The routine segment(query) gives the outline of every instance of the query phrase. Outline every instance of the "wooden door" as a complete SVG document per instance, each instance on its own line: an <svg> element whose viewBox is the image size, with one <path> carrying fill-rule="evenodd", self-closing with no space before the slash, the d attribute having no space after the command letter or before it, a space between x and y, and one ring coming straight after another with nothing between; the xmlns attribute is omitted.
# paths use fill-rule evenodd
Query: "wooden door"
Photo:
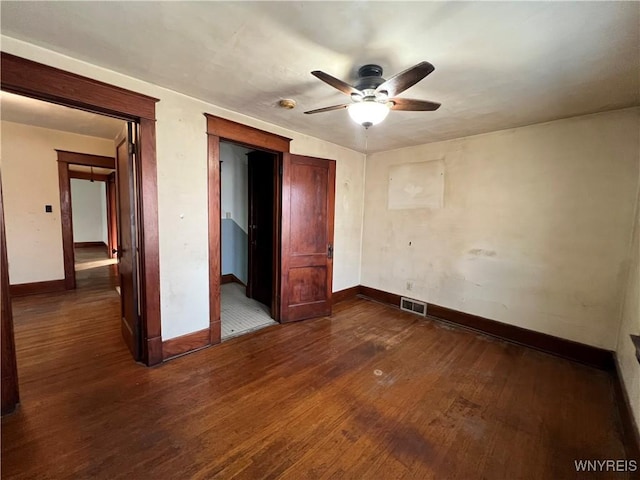
<svg viewBox="0 0 640 480"><path fill-rule="evenodd" d="M285 152L283 160L282 199L282 225L281 284L280 321L285 322L305 319L331 314L331 303L333 260L333 239L335 192L335 161L289 154Z"/></svg>
<svg viewBox="0 0 640 480"><path fill-rule="evenodd" d="M9 282L7 253L1 184L0 180L0 285L1 323L0 327L1 345L1 414L12 413L19 401L19 393L13 326L11 299L9 293Z"/></svg>
<svg viewBox="0 0 640 480"><path fill-rule="evenodd" d="M115 172L108 175L108 179L106 183L107 220L108 234L108 253L110 258L116 258L117 253L116 253L118 241L117 224L117 204L116 181Z"/></svg>
<svg viewBox="0 0 640 480"><path fill-rule="evenodd" d="M118 266L121 294L121 331L125 342L135 360L140 359L141 349L140 320L138 298L138 260L137 237L137 210L135 188L135 125L129 122L123 131L116 139L116 175L118 234L118 245L117 250Z"/></svg>
<svg viewBox="0 0 640 480"><path fill-rule="evenodd" d="M248 267L247 296L271 307L272 301L273 286L274 204L275 183L277 179L275 175L275 155L267 152L250 152L248 156L248 190L249 196Z"/></svg>

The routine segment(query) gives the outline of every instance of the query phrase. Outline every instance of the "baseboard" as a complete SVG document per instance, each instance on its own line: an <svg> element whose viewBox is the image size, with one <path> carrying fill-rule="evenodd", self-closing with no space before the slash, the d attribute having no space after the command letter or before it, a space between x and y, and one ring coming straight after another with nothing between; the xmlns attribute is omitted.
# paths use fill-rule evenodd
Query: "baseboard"
<svg viewBox="0 0 640 480"><path fill-rule="evenodd" d="M379 302L391 305L399 308L400 304L400 300L401 296L373 288L360 285L360 289L359 294Z"/></svg>
<svg viewBox="0 0 640 480"><path fill-rule="evenodd" d="M614 386L616 403L617 403L620 416L624 447L627 455L627 459L634 459L640 462L640 431L633 415L629 398L624 386L617 357L615 357L615 368L612 376Z"/></svg>
<svg viewBox="0 0 640 480"><path fill-rule="evenodd" d="M106 249L108 248L107 244L105 242L97 241L92 241L90 242L74 242L74 248L81 248L98 247L102 247Z"/></svg>
<svg viewBox="0 0 640 480"><path fill-rule="evenodd" d="M10 285L9 290L11 296L14 297L24 296L37 294L57 292L66 290L65 282L64 278L59 280L56 280L37 282L26 283Z"/></svg>
<svg viewBox="0 0 640 480"><path fill-rule="evenodd" d="M236 283L240 284L241 285L246 286L246 284L233 274L223 274L225 275L221 275L221 284Z"/></svg>
<svg viewBox="0 0 640 480"><path fill-rule="evenodd" d="M359 286L354 286L349 288L338 291L332 293L332 304L334 305L340 302L356 297L360 292L361 287Z"/></svg>
<svg viewBox="0 0 640 480"><path fill-rule="evenodd" d="M508 324L429 303L427 303L427 316L468 328L507 341L525 346L571 360L612 372L615 368L613 352L603 349ZM369 287L361 286L359 294L377 301L398 307L401 296Z"/></svg>
<svg viewBox="0 0 640 480"><path fill-rule="evenodd" d="M162 342L162 356L164 361L179 356L201 349L210 345L210 330L208 328L167 340Z"/></svg>

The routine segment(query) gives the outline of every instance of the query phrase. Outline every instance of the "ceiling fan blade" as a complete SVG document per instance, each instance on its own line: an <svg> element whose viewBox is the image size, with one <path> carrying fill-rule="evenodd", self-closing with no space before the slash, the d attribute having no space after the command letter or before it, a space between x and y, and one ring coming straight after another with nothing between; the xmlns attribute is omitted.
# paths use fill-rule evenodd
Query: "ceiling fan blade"
<svg viewBox="0 0 640 480"><path fill-rule="evenodd" d="M362 95L361 91L343 81L336 78L328 74L318 70L316 71L312 71L311 74L345 94L349 95L353 94Z"/></svg>
<svg viewBox="0 0 640 480"><path fill-rule="evenodd" d="M424 61L398 74L387 80L376 88L376 92L387 91L389 96L394 96L399 94L417 83L432 72L434 71L435 67L428 62Z"/></svg>
<svg viewBox="0 0 640 480"><path fill-rule="evenodd" d="M439 103L429 101L412 99L400 98L392 98L388 100L393 103L392 110L411 111L433 111L438 109L442 105Z"/></svg>
<svg viewBox="0 0 640 480"><path fill-rule="evenodd" d="M306 114L312 114L326 112L346 108L351 104L339 104L341 105L336 105L317 109L309 111L303 112Z"/></svg>

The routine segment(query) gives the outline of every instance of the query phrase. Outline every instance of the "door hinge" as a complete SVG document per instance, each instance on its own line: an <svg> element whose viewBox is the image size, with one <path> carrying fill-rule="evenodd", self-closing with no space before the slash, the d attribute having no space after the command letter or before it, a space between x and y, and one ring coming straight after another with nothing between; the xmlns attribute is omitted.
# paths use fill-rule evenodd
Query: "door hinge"
<svg viewBox="0 0 640 480"><path fill-rule="evenodd" d="M279 166L279 173L282 177L283 173L283 166L282 162Z"/></svg>
<svg viewBox="0 0 640 480"><path fill-rule="evenodd" d="M329 259L333 259L333 252L334 248L332 244L333 243L329 243L328 245L327 258Z"/></svg>
<svg viewBox="0 0 640 480"><path fill-rule="evenodd" d="M128 145L128 152L131 156L132 155L135 153L135 147L133 142L129 142Z"/></svg>

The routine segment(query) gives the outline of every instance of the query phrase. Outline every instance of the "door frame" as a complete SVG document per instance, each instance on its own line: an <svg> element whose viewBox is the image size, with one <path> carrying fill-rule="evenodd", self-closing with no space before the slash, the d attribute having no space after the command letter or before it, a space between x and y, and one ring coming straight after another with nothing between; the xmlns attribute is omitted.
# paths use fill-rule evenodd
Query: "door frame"
<svg viewBox="0 0 640 480"><path fill-rule="evenodd" d="M115 169L115 158L60 150L56 149L57 155L60 198L60 210L63 246L64 272L64 284L66 290L76 289L75 260L75 251L74 247L71 190L70 180L74 178L83 179L89 179L89 176L69 169L69 165L79 165ZM102 175L93 175L95 181L104 181L108 189L108 176ZM107 223L110 229L109 217ZM111 250L108 246L110 255Z"/></svg>
<svg viewBox="0 0 640 480"><path fill-rule="evenodd" d="M209 341L211 345L221 343L220 300L221 266L221 246L220 163L220 141L229 141L250 148L260 149L276 154L275 174L279 174L284 154L290 152L290 145L291 139L219 117L205 113L207 125L208 149L208 222L209 246L209 288L210 312ZM279 321L280 277L280 230L274 233L274 296L272 304L272 311L277 313L275 320ZM275 220L279 224L282 215L281 204L281 182L280 187L273 193L277 204Z"/></svg>
<svg viewBox="0 0 640 480"><path fill-rule="evenodd" d="M157 186L155 105L158 99L99 81L6 53L0 52L0 88L8 92L138 123L139 127L139 165L137 198L140 206L140 271L141 328L143 343L142 362L149 366L159 364L162 360L158 225L158 203Z"/></svg>

